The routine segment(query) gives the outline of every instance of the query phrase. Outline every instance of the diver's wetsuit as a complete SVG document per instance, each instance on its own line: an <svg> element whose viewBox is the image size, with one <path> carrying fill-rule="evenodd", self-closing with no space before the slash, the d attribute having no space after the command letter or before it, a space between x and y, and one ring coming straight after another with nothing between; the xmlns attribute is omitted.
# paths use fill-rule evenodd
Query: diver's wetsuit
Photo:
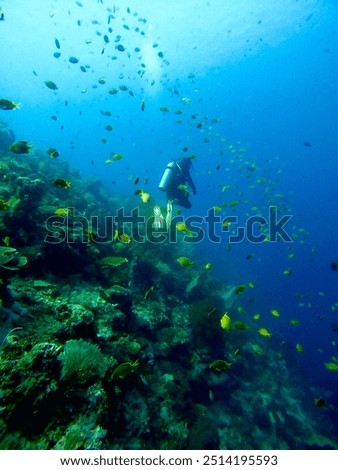
<svg viewBox="0 0 338 470"><path fill-rule="evenodd" d="M181 206L185 208L191 208L191 204L189 200L189 196L188 191L180 187L188 184L192 190L195 195L196 193L196 188L190 174L191 162L192 161L187 158L180 161L176 162L175 172L168 188L167 189L167 200L172 202L174 204Z"/></svg>

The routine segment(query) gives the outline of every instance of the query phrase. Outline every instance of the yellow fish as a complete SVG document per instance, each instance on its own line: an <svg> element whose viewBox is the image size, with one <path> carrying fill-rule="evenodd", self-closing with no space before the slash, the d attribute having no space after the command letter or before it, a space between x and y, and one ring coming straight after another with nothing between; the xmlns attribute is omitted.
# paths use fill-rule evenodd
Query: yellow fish
<svg viewBox="0 0 338 470"><path fill-rule="evenodd" d="M204 267L205 267L206 270L210 270L212 265L211 264L209 261L208 263L206 263Z"/></svg>
<svg viewBox="0 0 338 470"><path fill-rule="evenodd" d="M325 363L326 370L327 369L331 371L338 371L338 364L337 364L333 362L327 362L329 363Z"/></svg>
<svg viewBox="0 0 338 470"><path fill-rule="evenodd" d="M146 192L142 191L141 190L140 196L142 201L145 203L149 202L150 196L150 194Z"/></svg>
<svg viewBox="0 0 338 470"><path fill-rule="evenodd" d="M189 258L185 257L179 257L177 260L180 265L184 267L188 267L192 265L193 263Z"/></svg>
<svg viewBox="0 0 338 470"><path fill-rule="evenodd" d="M119 241L123 242L121 243L129 244L131 242L131 238L128 234L124 233L122 234L118 237Z"/></svg>
<svg viewBox="0 0 338 470"><path fill-rule="evenodd" d="M229 331L231 328L231 319L226 312L221 318L220 320L220 324L222 328L223 329Z"/></svg>
<svg viewBox="0 0 338 470"><path fill-rule="evenodd" d="M56 215L63 216L67 216L68 214L68 209L66 208L59 208L54 212Z"/></svg>
<svg viewBox="0 0 338 470"><path fill-rule="evenodd" d="M215 371L220 372L230 368L231 364L230 362L223 360L215 360L214 362L209 365L209 368Z"/></svg>
<svg viewBox="0 0 338 470"><path fill-rule="evenodd" d="M122 380L127 376L135 372L136 369L139 365L139 360L137 359L136 361L132 362L127 362L119 364L114 370L111 377L113 379L118 379Z"/></svg>
<svg viewBox="0 0 338 470"><path fill-rule="evenodd" d="M279 317L280 316L279 312L275 309L272 309L271 312L272 315L276 317Z"/></svg>
<svg viewBox="0 0 338 470"><path fill-rule="evenodd" d="M116 153L112 155L111 158L113 161L117 161L122 159L124 157L121 154L117 153Z"/></svg>
<svg viewBox="0 0 338 470"><path fill-rule="evenodd" d="M260 314L256 314L254 315L253 316L254 321L255 320L259 320L260 316Z"/></svg>
<svg viewBox="0 0 338 470"><path fill-rule="evenodd" d="M258 331L260 335L264 336L265 337L270 337L273 335L265 328L260 328Z"/></svg>
<svg viewBox="0 0 338 470"><path fill-rule="evenodd" d="M296 350L301 353L305 352L304 351L304 349L302 345L298 343L296 345Z"/></svg>
<svg viewBox="0 0 338 470"><path fill-rule="evenodd" d="M190 233L190 231L186 225L182 222L176 224L176 230L184 233Z"/></svg>

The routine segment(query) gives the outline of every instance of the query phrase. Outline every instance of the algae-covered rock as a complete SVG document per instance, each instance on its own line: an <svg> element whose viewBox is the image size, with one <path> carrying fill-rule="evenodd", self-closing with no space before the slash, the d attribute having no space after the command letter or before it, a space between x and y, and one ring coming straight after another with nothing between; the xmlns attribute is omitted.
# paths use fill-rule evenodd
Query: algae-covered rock
<svg viewBox="0 0 338 470"><path fill-rule="evenodd" d="M16 249L11 247L4 246L0 246L0 267L1 267L7 270L19 270L19 269L27 264L27 258L23 256L20 256Z"/></svg>
<svg viewBox="0 0 338 470"><path fill-rule="evenodd" d="M82 416L80 415L77 420L69 425L64 434L56 444L54 448L56 450L75 450L80 449L84 450L97 449L102 449L102 442L107 432L99 425L95 421L94 415L86 416Z"/></svg>

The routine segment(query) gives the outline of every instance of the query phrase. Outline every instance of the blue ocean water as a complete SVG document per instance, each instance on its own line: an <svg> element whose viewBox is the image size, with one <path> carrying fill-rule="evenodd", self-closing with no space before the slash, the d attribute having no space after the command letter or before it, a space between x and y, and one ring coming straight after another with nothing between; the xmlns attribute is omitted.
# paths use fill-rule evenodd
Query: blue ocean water
<svg viewBox="0 0 338 470"><path fill-rule="evenodd" d="M252 243L248 238L238 243L229 243L228 234L223 233L220 241L214 242L207 238L194 246L194 262L211 263L213 275L226 285L254 284L241 306L252 314L266 315L265 325L293 357L302 372L311 382L327 390L332 409L331 422L337 431L337 372L327 370L324 365L337 355L338 332L332 330L332 324L338 323L338 273L331 269L331 263L338 260L337 148L338 106L336 79L338 73L337 36L338 4L333 1L316 0L254 1L197 0L179 1L99 1L35 0L31 2L2 0L0 6L4 13L4 21L0 22L1 61L0 95L21 104L20 109L2 116L19 140L31 141L38 149L57 148L61 156L83 175L99 177L111 193L123 195L136 201L134 179L139 176L141 187L161 204L165 204L165 194L158 190L158 184L168 161L194 154L192 174L198 194L190 197L192 209L183 211L183 215L205 217L210 208L217 207L216 216L238 216L238 224L230 225L230 234L256 214L268 219L270 206L277 207L278 218L292 216L285 229L293 241ZM105 162L116 152L124 158L109 165ZM58 90L51 90L44 83L49 80L56 83ZM274 309L280 313L278 319L269 313ZM304 353L296 352L296 344L302 345ZM300 321L296 328L289 323L292 319ZM73 56L79 60L74 64L68 60ZM116 95L108 92L113 88L119 89Z"/></svg>

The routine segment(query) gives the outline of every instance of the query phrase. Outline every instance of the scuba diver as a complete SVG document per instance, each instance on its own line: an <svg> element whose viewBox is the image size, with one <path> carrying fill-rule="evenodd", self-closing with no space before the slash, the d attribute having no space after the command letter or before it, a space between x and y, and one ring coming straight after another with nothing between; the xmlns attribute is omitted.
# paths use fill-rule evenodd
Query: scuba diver
<svg viewBox="0 0 338 470"><path fill-rule="evenodd" d="M159 185L159 189L167 192L167 213L164 219L159 206L155 206L154 211L154 220L153 227L156 229L163 229L170 226L172 215L172 207L174 203L185 208L191 208L191 204L189 200L189 191L187 183L190 187L195 195L196 193L196 188L190 174L190 170L192 166L191 159L185 157L177 161L173 161L168 164L166 169L164 172Z"/></svg>
<svg viewBox="0 0 338 470"><path fill-rule="evenodd" d="M191 208L191 204L189 200L189 191L187 183L190 187L195 195L196 193L196 188L190 174L190 171L192 166L192 162L190 158L185 157L177 161L173 161L168 164L166 170L165 170L159 185L159 189L167 192L167 201L185 208Z"/></svg>

